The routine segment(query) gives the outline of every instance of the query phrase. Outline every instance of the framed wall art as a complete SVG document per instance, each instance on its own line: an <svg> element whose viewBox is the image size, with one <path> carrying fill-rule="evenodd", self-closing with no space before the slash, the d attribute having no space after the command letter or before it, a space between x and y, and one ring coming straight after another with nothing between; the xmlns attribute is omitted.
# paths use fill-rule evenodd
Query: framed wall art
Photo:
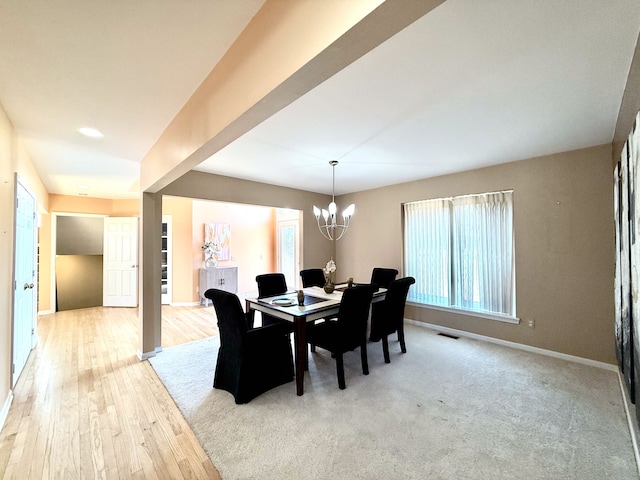
<svg viewBox="0 0 640 480"><path fill-rule="evenodd" d="M231 259L230 250L230 225L222 223L208 223L204 225L204 238L205 244L210 243L213 247L218 261L228 261Z"/></svg>

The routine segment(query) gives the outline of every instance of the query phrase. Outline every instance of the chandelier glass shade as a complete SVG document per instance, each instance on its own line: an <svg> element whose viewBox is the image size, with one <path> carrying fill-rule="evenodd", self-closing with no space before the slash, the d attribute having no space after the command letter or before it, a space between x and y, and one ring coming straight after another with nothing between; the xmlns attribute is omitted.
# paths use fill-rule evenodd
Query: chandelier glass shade
<svg viewBox="0 0 640 480"><path fill-rule="evenodd" d="M347 208L343 210L341 223L338 223L337 214L337 206L335 202L335 166L339 163L335 159L329 162L333 169L332 200L326 209L321 209L314 205L313 211L317 221L318 227L323 236L329 240L336 241L343 237L347 230L352 216L355 210L355 204L350 204Z"/></svg>

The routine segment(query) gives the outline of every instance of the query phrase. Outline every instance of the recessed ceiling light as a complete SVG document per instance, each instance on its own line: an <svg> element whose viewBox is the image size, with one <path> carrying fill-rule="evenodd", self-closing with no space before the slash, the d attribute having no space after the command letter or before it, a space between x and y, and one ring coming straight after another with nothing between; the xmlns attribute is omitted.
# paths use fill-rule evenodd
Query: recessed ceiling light
<svg viewBox="0 0 640 480"><path fill-rule="evenodd" d="M103 133L98 130L94 128L88 127L82 127L77 129L78 132L85 136L93 138L100 138L104 136Z"/></svg>

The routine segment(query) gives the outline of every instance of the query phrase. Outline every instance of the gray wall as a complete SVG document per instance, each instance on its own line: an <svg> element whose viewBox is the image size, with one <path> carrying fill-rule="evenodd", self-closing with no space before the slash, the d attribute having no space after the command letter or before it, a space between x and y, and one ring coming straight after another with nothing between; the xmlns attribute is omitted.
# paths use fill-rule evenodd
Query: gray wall
<svg viewBox="0 0 640 480"><path fill-rule="evenodd" d="M338 277L352 276L358 280L368 280L373 266L388 266L403 271L402 240L402 204L409 201L509 189L514 189L514 222L516 265L516 313L523 320L517 325L420 307L407 307L407 318L604 362L615 364L613 291L614 259L612 145L606 145L419 181L343 196L338 199L339 204L355 203L357 209L348 234L337 244ZM535 319L535 328L528 327L528 319Z"/></svg>
<svg viewBox="0 0 640 480"><path fill-rule="evenodd" d="M516 263L516 313L523 321L517 325L414 306L407 307L407 318L613 364L616 363L614 346L613 291L614 262L612 152L611 144L582 150L515 162L467 172L417 181L338 197L338 205L356 204L356 213L348 233L337 243L335 255L338 269L336 278L354 277L358 281L368 281L374 266L396 267L402 272L402 204L409 201L506 189L514 189L514 220ZM320 236L311 213L311 205L326 198L316 194L194 172L190 173L164 190L164 194L303 209L304 215L304 266L323 266L331 252L329 243ZM535 319L535 328L528 327L528 319Z"/></svg>
<svg viewBox="0 0 640 480"><path fill-rule="evenodd" d="M57 311L61 311L101 306L103 302L103 282L102 269L103 255L63 255L56 257L56 287Z"/></svg>
<svg viewBox="0 0 640 480"><path fill-rule="evenodd" d="M56 227L56 255L103 255L103 232L104 221L103 217L63 216L58 216Z"/></svg>

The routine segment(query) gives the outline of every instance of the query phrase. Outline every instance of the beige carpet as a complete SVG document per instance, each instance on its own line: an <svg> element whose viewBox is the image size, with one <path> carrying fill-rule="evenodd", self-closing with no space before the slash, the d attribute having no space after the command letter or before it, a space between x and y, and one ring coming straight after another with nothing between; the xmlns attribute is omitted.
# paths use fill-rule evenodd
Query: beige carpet
<svg viewBox="0 0 640 480"><path fill-rule="evenodd" d="M278 387L244 405L236 405L230 393L212 389L215 361L218 345L217 337L170 348L149 360L225 480L248 479L488 479L574 479L578 480L637 479L638 474L616 373L465 338L456 340L436 335L431 329L406 325L407 354L401 354L395 335L390 343L391 364L384 364L381 343L369 343L370 376L361 375L359 351L345 355L347 390L338 390L334 362L324 350L310 356L310 369L305 378L305 395L296 397L294 382Z"/></svg>

